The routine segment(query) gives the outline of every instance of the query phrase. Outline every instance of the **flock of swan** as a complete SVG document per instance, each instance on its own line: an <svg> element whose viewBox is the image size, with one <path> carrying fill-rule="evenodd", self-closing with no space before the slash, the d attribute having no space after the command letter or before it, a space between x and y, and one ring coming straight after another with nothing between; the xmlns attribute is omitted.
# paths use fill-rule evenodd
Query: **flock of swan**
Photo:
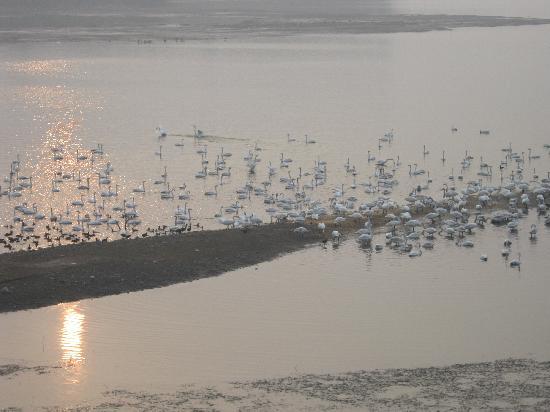
<svg viewBox="0 0 550 412"><path fill-rule="evenodd" d="M542 159L529 148L527 153L514 151L511 144L502 148L502 160L494 166L468 152L456 167L452 167L446 183L434 192L429 170L424 170L414 163L403 165L399 156L379 158L369 151L363 163L357 167L348 160L339 165L330 164L312 153L312 166L297 163L282 152L268 161L261 160L262 149L258 143L248 147L242 158L227 151L221 143L207 139L205 132L195 128L193 134L174 142L167 130L157 127L158 148L153 155L163 160L169 146L195 150L198 169L192 176L182 176L179 181L203 179L206 189L201 193L193 193L186 183L174 184L169 177L169 165L164 166L159 176L123 190L117 181L114 165L107 159L105 147L100 144L88 150L78 149L74 154L61 145L50 147L51 161L60 165L47 184L49 194L41 193L40 202L32 195L36 180L46 178L25 173L24 162L18 157L11 162L0 189L1 210L7 217L0 238L4 250L19 250L90 241L106 241L119 238L143 237L203 229L206 217L195 217L191 211L205 202L217 204L213 219L223 228L244 228L271 222L288 222L298 237L314 229L326 235L325 241L337 242L353 226L358 244L380 250L387 246L411 257L421 256L424 250L433 249L436 237L453 239L458 246L474 247L473 233L488 222L505 225L510 232L518 231L519 221L529 208L536 208L539 214L545 216L550 192L550 174L526 176L527 163ZM167 202L165 212L173 224L152 225L139 211L138 203L145 199L146 194ZM301 144L312 148L320 144L307 135L299 139L287 134L284 144L290 146ZM399 201L392 199L393 189L399 184L409 184L408 195ZM391 130L378 139L378 149L391 144L396 134ZM62 166L68 158L73 166L86 165L70 172L64 171ZM232 200L224 205L218 199L219 189L224 189L226 203L230 191ZM337 176L332 182L330 171L342 166L344 178ZM376 228L380 228L385 241L374 244ZM511 253L511 245L506 241L501 255L508 257ZM478 176L469 181L464 175L477 164L478 170L468 172ZM492 184L493 169L498 170L499 185ZM532 239L538 234L534 224L528 233ZM520 266L520 255L509 264ZM425 157L431 154L425 145L421 154ZM444 150L440 162L448 161ZM358 169L368 170L362 176ZM550 226L550 218L545 218L545 223Z"/></svg>

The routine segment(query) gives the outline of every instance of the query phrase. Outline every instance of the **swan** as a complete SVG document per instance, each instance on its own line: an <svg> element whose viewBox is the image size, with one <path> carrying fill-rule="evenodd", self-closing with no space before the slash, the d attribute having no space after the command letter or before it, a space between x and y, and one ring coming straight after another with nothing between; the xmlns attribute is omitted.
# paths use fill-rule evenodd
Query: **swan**
<svg viewBox="0 0 550 412"><path fill-rule="evenodd" d="M116 185L115 188L115 192L112 191L110 185L107 191L102 191L100 194L101 197L114 197L118 196L118 185ZM95 193L94 194L95 196Z"/></svg>
<svg viewBox="0 0 550 412"><path fill-rule="evenodd" d="M370 162L376 160L376 158L373 154L372 156L370 151L369 149L367 156L367 161Z"/></svg>
<svg viewBox="0 0 550 412"><path fill-rule="evenodd" d="M79 190L89 190L90 186L90 179L89 177L85 180L87 180L87 183L85 184L81 184L76 188Z"/></svg>
<svg viewBox="0 0 550 412"><path fill-rule="evenodd" d="M226 213L233 213L231 214L237 213L239 208L241 208L237 201L235 204L225 208L226 209L224 209ZM277 212L275 208L275 213ZM272 212L267 212L270 213Z"/></svg>
<svg viewBox="0 0 550 412"><path fill-rule="evenodd" d="M214 218L221 218L223 216L222 209L223 211L223 206L220 206L219 211L214 214Z"/></svg>
<svg viewBox="0 0 550 412"><path fill-rule="evenodd" d="M157 136L160 137L166 137L167 135L167 131L163 128L159 126L155 128L156 133L157 131Z"/></svg>
<svg viewBox="0 0 550 412"><path fill-rule="evenodd" d="M540 155L532 155L532 149L530 148L528 148L528 154L529 152L528 157L530 159L539 159L540 157Z"/></svg>
<svg viewBox="0 0 550 412"><path fill-rule="evenodd" d="M27 180L29 181L22 182L18 185L22 188L32 188L32 176L28 178L23 176L18 178L21 179Z"/></svg>
<svg viewBox="0 0 550 412"><path fill-rule="evenodd" d="M296 228L292 231L295 233L297 233L303 236L303 234L304 234L310 231L306 228L302 226L297 228Z"/></svg>
<svg viewBox="0 0 550 412"><path fill-rule="evenodd" d="M207 174L206 170L204 169L200 171L195 174L195 178L206 178Z"/></svg>
<svg viewBox="0 0 550 412"><path fill-rule="evenodd" d="M358 238L358 240L361 244L366 245L370 244L372 240L372 235L368 233L363 233L365 234L361 234Z"/></svg>
<svg viewBox="0 0 550 412"><path fill-rule="evenodd" d="M308 135L306 133L305 138L305 143L308 144L315 144L316 142L316 140L310 139L308 139Z"/></svg>
<svg viewBox="0 0 550 412"><path fill-rule="evenodd" d="M96 173L98 174L98 181L99 185L108 185L111 183L111 179L106 176L102 176L100 173Z"/></svg>
<svg viewBox="0 0 550 412"><path fill-rule="evenodd" d="M79 155L79 151L77 148L77 152L76 155L77 161L83 161L88 159L88 156L80 154Z"/></svg>
<svg viewBox="0 0 550 412"><path fill-rule="evenodd" d="M182 200L186 200L190 199L190 191L185 191L187 192L183 192L178 195L178 199Z"/></svg>
<svg viewBox="0 0 550 412"><path fill-rule="evenodd" d="M59 186L58 188L55 183L56 183L55 180L52 180L52 186L51 190L53 193L57 193L60 192Z"/></svg>
<svg viewBox="0 0 550 412"><path fill-rule="evenodd" d="M34 232L34 226L26 226L23 221L22 223L23 227L22 225L21 230L23 232Z"/></svg>
<svg viewBox="0 0 550 412"><path fill-rule="evenodd" d="M217 193L217 189L218 185L215 185L214 190L215 191L207 191L203 194L206 196L215 196L219 193Z"/></svg>
<svg viewBox="0 0 550 412"><path fill-rule="evenodd" d="M145 191L145 181L142 181L142 185L139 187L133 189L132 191L135 193L144 193Z"/></svg>
<svg viewBox="0 0 550 412"><path fill-rule="evenodd" d="M71 202L71 205L75 206L79 206L80 207L84 206L83 197L82 195L80 200L75 200Z"/></svg>
<svg viewBox="0 0 550 412"><path fill-rule="evenodd" d="M413 176L421 175L425 174L425 170L423 169L417 169L418 164L414 164L415 167L413 171L412 169L412 165L410 163L409 165L409 175L415 175Z"/></svg>
<svg viewBox="0 0 550 412"><path fill-rule="evenodd" d="M37 220L41 220L45 219L46 216L44 214L37 211L36 205L33 205L34 213L34 219Z"/></svg>
<svg viewBox="0 0 550 412"><path fill-rule="evenodd" d="M60 215L58 221L59 224L62 225L72 225L72 221L71 220L67 218L63 218L62 215Z"/></svg>
<svg viewBox="0 0 550 412"><path fill-rule="evenodd" d="M93 192L92 197L91 197L86 201L91 204L96 204L96 192Z"/></svg>
<svg viewBox="0 0 550 412"><path fill-rule="evenodd" d="M537 235L537 228L536 224L532 224L529 232L530 236L530 239L535 239Z"/></svg>
<svg viewBox="0 0 550 412"><path fill-rule="evenodd" d="M423 243L422 246L425 249L433 249L434 245L434 243L430 241L427 241Z"/></svg>
<svg viewBox="0 0 550 412"><path fill-rule="evenodd" d="M125 219L133 219L137 217L138 217L138 213L134 210L128 210L122 214Z"/></svg>
<svg viewBox="0 0 550 412"><path fill-rule="evenodd" d="M136 205L135 200L133 197L131 202L125 202L125 208L134 209L138 208L137 207L137 203Z"/></svg>
<svg viewBox="0 0 550 412"><path fill-rule="evenodd" d="M417 257L422 255L422 250L420 248L411 250L410 251L408 254L409 257Z"/></svg>
<svg viewBox="0 0 550 412"><path fill-rule="evenodd" d="M521 259L521 255L522 254L518 253L518 258L511 261L510 264L511 267L520 267L521 263L520 257Z"/></svg>
<svg viewBox="0 0 550 412"><path fill-rule="evenodd" d="M174 189L170 189L170 185L168 183L167 188L167 189L161 191L160 194L161 199L173 199L174 197Z"/></svg>
<svg viewBox="0 0 550 412"><path fill-rule="evenodd" d="M235 225L235 220L233 219L223 218L219 218L218 221L221 224L227 227L228 228Z"/></svg>
<svg viewBox="0 0 550 412"><path fill-rule="evenodd" d="M198 129L195 125L193 126L194 132L193 136L195 139L199 139L205 137L205 136L202 130Z"/></svg>

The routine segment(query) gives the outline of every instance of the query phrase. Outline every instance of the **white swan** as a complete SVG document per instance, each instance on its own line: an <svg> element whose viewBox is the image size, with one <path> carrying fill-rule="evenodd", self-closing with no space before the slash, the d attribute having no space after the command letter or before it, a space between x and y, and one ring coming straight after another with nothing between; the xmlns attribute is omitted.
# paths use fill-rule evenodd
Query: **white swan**
<svg viewBox="0 0 550 412"><path fill-rule="evenodd" d="M511 267L520 267L521 263L521 255L522 254L518 253L518 258L511 261L510 264Z"/></svg>
<svg viewBox="0 0 550 412"><path fill-rule="evenodd" d="M532 224L529 232L530 236L530 239L535 239L537 235L537 228L536 224Z"/></svg>
<svg viewBox="0 0 550 412"><path fill-rule="evenodd" d="M133 189L132 191L135 193L144 193L145 191L145 181L142 181L142 185L139 187Z"/></svg>

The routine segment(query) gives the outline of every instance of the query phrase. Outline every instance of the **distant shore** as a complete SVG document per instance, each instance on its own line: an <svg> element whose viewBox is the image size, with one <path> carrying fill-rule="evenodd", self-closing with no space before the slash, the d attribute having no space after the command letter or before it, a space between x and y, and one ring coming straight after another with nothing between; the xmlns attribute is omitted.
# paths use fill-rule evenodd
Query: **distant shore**
<svg viewBox="0 0 550 412"><path fill-rule="evenodd" d="M4 27L0 35L0 44L19 43L77 42L90 41L123 42L134 42L141 45L170 42L182 43L187 41L238 40L276 38L304 35L324 35L408 33L451 30L461 28L480 28L503 27L550 24L550 19L529 17L516 17L436 14L359 14L331 16L310 14L298 17L291 17L274 14L243 15L219 14L194 16L185 14L181 15L175 14L171 17L145 16L140 20L122 16L113 21L93 15L70 15L73 24L70 28L56 23L45 27L37 26L36 19L32 19L27 22L24 17L14 20L8 17L0 18L0 25L4 22ZM15 26L12 21L18 22Z"/></svg>

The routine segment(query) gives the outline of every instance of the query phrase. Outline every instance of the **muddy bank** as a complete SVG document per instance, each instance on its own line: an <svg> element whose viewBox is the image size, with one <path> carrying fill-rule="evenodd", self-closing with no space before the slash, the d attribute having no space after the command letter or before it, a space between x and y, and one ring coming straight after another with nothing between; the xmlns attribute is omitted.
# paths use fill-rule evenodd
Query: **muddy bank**
<svg viewBox="0 0 550 412"><path fill-rule="evenodd" d="M308 245L321 242L330 232L321 233L314 225L306 225L311 229L303 234L294 233L295 225L283 224L272 224L241 230L204 231L156 237L114 241L107 243L88 243L0 255L0 312L34 308L87 298L111 295L170 285L216 275L241 267L248 266L272 259L280 255L298 250Z"/></svg>
<svg viewBox="0 0 550 412"><path fill-rule="evenodd" d="M459 410L547 410L550 406L550 362L538 362L531 360L506 359L493 362L468 364L460 364L444 367L437 367L410 369L394 369L352 372L332 375L304 375L279 379L263 380L237 385L242 388L259 390L274 394L294 395L321 402L336 409L345 408L359 408L363 410L431 410L436 411Z"/></svg>
<svg viewBox="0 0 550 412"><path fill-rule="evenodd" d="M259 410L270 411L291 410L296 411L327 410L363 410L384 411L407 410L447 411L468 410L508 410L541 411L550 409L550 362L518 359L508 359L492 362L464 364L441 367L360 371L335 374L311 374L244 382L236 382L204 387L197 385L177 385L177 389L160 392L142 391L121 388L105 390L97 400L54 408L69 411L96 410L122 411L127 410L157 410L172 411L183 410ZM42 374L45 370L15 365L3 365L10 373L0 379L15 379L23 381L31 374ZM24 410L16 405L3 405L0 400L0 407L8 407L12 410ZM48 373L63 373L58 369L51 369Z"/></svg>

